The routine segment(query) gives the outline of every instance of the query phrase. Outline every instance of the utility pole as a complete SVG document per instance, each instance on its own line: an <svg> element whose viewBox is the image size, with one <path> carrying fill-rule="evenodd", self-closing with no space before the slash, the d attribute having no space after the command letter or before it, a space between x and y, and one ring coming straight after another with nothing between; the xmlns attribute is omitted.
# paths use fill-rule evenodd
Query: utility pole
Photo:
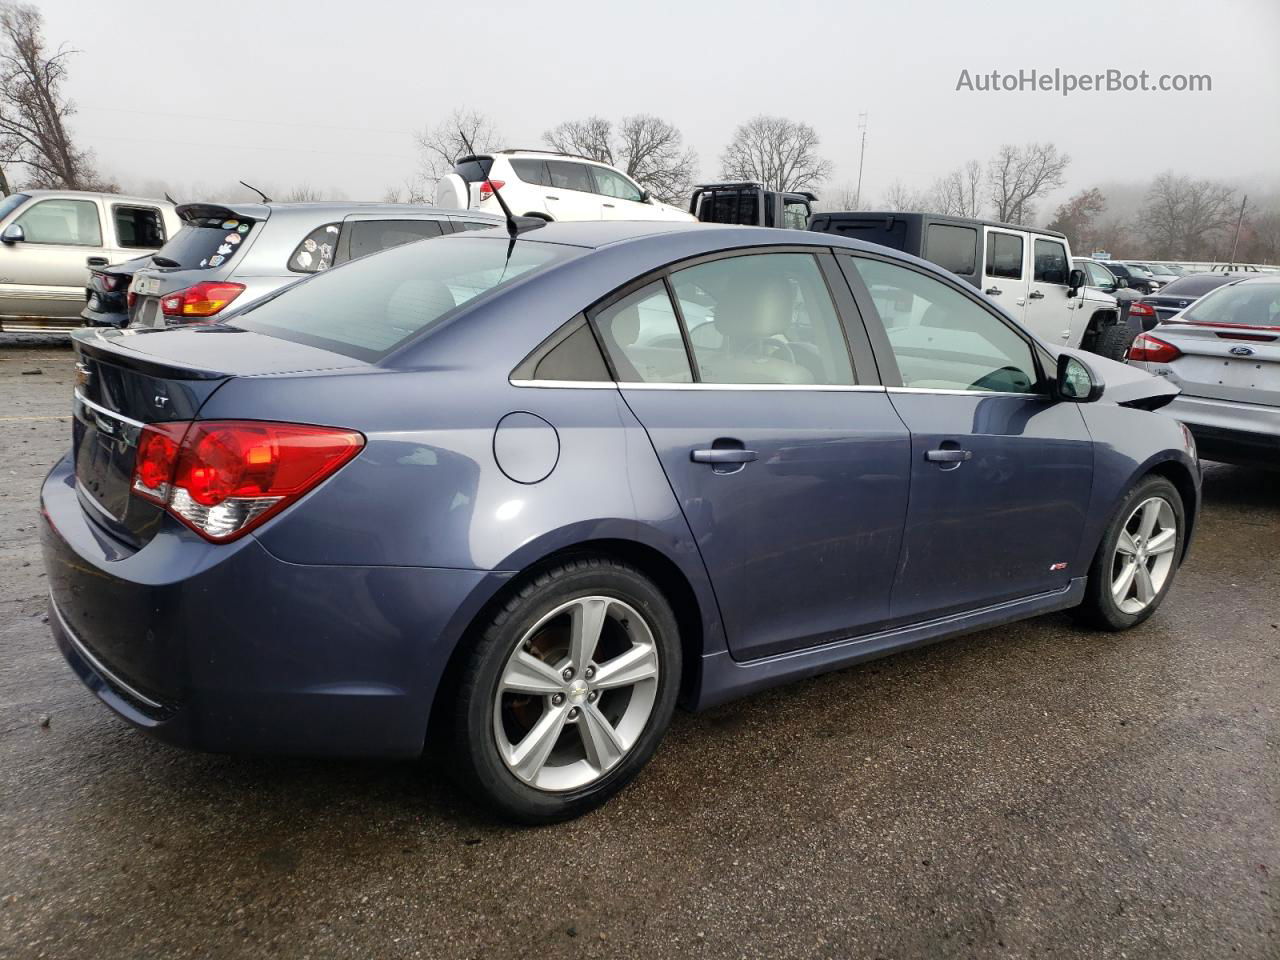
<svg viewBox="0 0 1280 960"><path fill-rule="evenodd" d="M1236 258L1237 250L1247 199L1247 195L1245 195L1242 200L1230 257L1230 263L1234 265Z"/></svg>
<svg viewBox="0 0 1280 960"><path fill-rule="evenodd" d="M860 201L863 166L865 155L867 122L868 114L864 112L859 115L858 127L861 131L861 145L858 178L855 196L855 208L860 209Z"/></svg>

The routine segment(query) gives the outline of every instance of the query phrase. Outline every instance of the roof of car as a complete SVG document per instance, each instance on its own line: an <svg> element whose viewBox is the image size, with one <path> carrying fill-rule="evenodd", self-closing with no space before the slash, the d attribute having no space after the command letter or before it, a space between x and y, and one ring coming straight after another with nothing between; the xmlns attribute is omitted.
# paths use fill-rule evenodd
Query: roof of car
<svg viewBox="0 0 1280 960"><path fill-rule="evenodd" d="M34 198L39 197L95 197L117 202L154 204L169 206L169 202L163 199L159 199L95 191L90 191L55 189L22 189L13 192Z"/></svg>
<svg viewBox="0 0 1280 960"><path fill-rule="evenodd" d="M1064 234L1058 231L1030 225L1021 225L992 220L923 211L821 211L814 214L813 221L827 218L833 221L864 220L868 221L900 219L904 221L927 219L932 222L949 223L966 226L983 226L1028 233L1055 238L1065 238Z"/></svg>

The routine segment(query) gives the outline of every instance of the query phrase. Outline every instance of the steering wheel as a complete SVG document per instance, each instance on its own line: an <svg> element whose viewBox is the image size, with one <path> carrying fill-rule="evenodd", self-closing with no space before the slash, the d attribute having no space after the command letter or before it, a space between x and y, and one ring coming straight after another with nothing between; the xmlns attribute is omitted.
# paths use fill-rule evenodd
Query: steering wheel
<svg viewBox="0 0 1280 960"><path fill-rule="evenodd" d="M759 351L761 356L770 359L781 359L793 364L797 363L795 355L788 343L771 337L758 339Z"/></svg>

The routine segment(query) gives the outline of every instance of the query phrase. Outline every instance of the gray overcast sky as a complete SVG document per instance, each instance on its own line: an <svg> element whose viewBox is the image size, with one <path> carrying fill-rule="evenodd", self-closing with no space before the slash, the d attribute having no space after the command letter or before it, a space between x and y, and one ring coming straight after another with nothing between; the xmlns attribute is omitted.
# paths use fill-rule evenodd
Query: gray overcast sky
<svg viewBox="0 0 1280 960"><path fill-rule="evenodd" d="M1275 185L1275 158L1280 151L1280 4L1273 0L1035 3L868 2L655 0L636 4L571 3L525 3L260 1L232 3L41 0L48 40L76 47L68 90L80 109L73 123L81 143L95 151L102 172L135 189L154 179L181 186L224 185L238 179L343 190L350 199L377 199L416 167L412 133L464 104L493 116L509 145L538 146L542 131L564 119L651 111L676 123L700 156L703 176L715 176L720 152L736 124L756 113L778 113L815 125L839 183L857 177L858 113L870 116L864 192L875 198L895 179L917 188L970 158L986 159L1000 143L1051 139L1072 155L1068 189L1117 180L1141 181L1164 169ZM1211 74L1212 93L973 93L954 90L962 67L975 72L1055 69L1079 73L1118 70Z"/></svg>

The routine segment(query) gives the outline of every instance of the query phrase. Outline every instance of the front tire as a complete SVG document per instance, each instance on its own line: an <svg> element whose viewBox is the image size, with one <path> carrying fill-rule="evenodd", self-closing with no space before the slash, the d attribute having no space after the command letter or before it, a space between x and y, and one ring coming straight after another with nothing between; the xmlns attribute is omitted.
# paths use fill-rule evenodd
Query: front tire
<svg viewBox="0 0 1280 960"><path fill-rule="evenodd" d="M1186 527L1185 511L1178 491L1170 481L1158 476L1148 476L1136 484L1124 498L1105 534L1090 568L1084 601L1072 613L1081 621L1102 629L1117 631L1133 627L1149 618L1163 601L1172 585L1183 551Z"/></svg>
<svg viewBox="0 0 1280 960"><path fill-rule="evenodd" d="M508 600L484 628L462 669L451 738L453 768L465 789L503 816L534 825L570 819L600 805L634 778L656 750L670 722L680 684L681 660L677 623L670 606L656 586L634 568L607 558L585 558L562 562L533 576Z"/></svg>

